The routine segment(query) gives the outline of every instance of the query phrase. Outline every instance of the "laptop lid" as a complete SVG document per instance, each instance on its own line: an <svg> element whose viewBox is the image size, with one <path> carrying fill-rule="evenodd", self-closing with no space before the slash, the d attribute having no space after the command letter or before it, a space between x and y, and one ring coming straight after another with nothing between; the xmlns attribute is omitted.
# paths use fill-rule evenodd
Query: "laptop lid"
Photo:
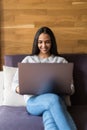
<svg viewBox="0 0 87 130"><path fill-rule="evenodd" d="M51 92L63 94L71 94L71 84L73 77L73 63L18 63L19 71L19 80L20 94L31 94L36 95L46 93L51 93Z"/></svg>

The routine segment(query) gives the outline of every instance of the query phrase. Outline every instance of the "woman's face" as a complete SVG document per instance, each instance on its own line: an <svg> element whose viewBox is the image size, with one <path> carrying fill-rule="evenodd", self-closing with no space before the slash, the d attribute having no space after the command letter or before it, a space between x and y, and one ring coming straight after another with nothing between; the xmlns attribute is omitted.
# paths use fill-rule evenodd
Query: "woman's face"
<svg viewBox="0 0 87 130"><path fill-rule="evenodd" d="M40 35L38 39L38 47L40 51L40 54L50 54L51 44L51 40L49 35L44 33L40 34Z"/></svg>

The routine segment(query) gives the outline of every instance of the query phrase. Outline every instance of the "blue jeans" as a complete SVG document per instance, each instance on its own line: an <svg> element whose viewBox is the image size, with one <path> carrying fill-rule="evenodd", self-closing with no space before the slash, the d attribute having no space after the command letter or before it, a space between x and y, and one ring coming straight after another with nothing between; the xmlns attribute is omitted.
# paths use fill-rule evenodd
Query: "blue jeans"
<svg viewBox="0 0 87 130"><path fill-rule="evenodd" d="M34 96L30 98L29 99L27 102L27 103L26 107L28 112L33 115L37 115L37 116L42 114L43 119L44 127L45 130L76 130L76 126L75 126L74 122L71 117L67 110L66 106L64 102L61 97L55 94L49 93L45 94L43 94L38 96Z"/></svg>

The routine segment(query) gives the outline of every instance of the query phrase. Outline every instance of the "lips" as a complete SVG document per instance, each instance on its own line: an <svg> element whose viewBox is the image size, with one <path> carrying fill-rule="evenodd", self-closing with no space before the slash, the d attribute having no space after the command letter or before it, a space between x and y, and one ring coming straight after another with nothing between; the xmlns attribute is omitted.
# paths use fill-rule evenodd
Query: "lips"
<svg viewBox="0 0 87 130"><path fill-rule="evenodd" d="M43 51L47 51L47 49L40 49Z"/></svg>

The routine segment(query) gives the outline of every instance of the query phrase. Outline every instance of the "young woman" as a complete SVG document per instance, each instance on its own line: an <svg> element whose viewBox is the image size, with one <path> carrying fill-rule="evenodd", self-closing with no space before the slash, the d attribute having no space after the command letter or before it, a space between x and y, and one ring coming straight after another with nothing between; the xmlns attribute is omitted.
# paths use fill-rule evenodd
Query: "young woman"
<svg viewBox="0 0 87 130"><path fill-rule="evenodd" d="M76 130L76 126L72 118L68 112L67 109L67 105L71 104L69 98L58 95L51 93L45 93L47 94L42 94L37 96L33 95L24 95L24 97L26 104L26 108L29 113L33 115L42 115L44 127L45 130ZM53 33L50 28L46 27L42 27L37 31L34 39L32 51L32 55L30 56L25 57L22 62L25 63L67 63L67 62L64 58L59 56L57 50L57 46L54 34ZM15 75L13 82L13 89L18 93L20 93L19 87L18 76L18 71ZM71 84L72 93L74 93L74 86ZM49 83L48 85L50 85ZM68 99L68 103L67 101Z"/></svg>

